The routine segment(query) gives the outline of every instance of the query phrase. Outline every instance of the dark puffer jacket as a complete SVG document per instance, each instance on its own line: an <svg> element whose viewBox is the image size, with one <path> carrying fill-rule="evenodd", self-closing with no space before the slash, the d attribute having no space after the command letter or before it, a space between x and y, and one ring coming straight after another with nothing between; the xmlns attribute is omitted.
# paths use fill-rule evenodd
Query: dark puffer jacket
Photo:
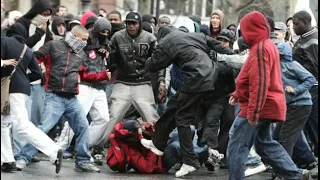
<svg viewBox="0 0 320 180"><path fill-rule="evenodd" d="M195 93L215 90L215 83L221 73L220 71L219 65L211 60L209 56L210 49L223 54L235 54L231 49L223 47L218 41L201 33L185 33L168 26L164 26L160 28L158 36L160 40L158 45L153 53L151 58L149 58L146 64L147 69L153 72L166 67L173 63L182 70L182 82L180 90L189 93Z"/></svg>
<svg viewBox="0 0 320 180"><path fill-rule="evenodd" d="M102 48L106 48L102 46L105 46L108 41L107 38L99 37L99 32L103 30L109 30L110 33L111 31L111 25L110 23L107 19L103 18L99 18L95 23L92 30L89 31L89 37L87 47L83 48L86 54L86 58L84 62L84 66L86 67L87 71L88 72L101 73L106 71L106 61L105 55L98 51ZM107 82L106 80L92 82L94 81L88 81L83 79L80 84L85 84L93 87L97 89L105 89Z"/></svg>
<svg viewBox="0 0 320 180"><path fill-rule="evenodd" d="M44 62L46 67L45 86L45 90L48 92L53 92L62 95L75 95L79 93L79 86L80 80L91 81L99 81L107 79L107 75L106 71L99 73L91 72L87 72L87 69L83 65L86 55L83 50L76 54L72 50L67 43L63 40L54 40L47 43L38 51L34 52L35 56L38 58L38 62Z"/></svg>

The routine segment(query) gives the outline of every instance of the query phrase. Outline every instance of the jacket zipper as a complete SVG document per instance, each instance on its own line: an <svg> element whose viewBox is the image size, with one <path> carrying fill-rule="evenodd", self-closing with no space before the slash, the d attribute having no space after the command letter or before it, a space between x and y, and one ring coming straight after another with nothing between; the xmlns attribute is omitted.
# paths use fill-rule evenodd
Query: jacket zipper
<svg viewBox="0 0 320 180"><path fill-rule="evenodd" d="M69 62L70 56L70 51L68 48L68 55L65 69L63 78L62 87L62 91L64 91L66 76L67 70Z"/></svg>

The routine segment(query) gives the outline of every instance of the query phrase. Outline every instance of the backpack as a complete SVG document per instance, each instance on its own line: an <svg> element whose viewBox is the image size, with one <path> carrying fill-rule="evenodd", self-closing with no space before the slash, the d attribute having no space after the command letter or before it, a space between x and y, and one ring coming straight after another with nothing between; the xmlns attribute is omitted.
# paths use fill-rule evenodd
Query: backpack
<svg viewBox="0 0 320 180"><path fill-rule="evenodd" d="M111 145L109 149L107 154L106 159L107 164L111 170L120 172L122 173L127 171L131 169L130 164L130 156L129 151L127 145L121 142L122 141L117 141L114 134L110 134L108 137L108 139Z"/></svg>

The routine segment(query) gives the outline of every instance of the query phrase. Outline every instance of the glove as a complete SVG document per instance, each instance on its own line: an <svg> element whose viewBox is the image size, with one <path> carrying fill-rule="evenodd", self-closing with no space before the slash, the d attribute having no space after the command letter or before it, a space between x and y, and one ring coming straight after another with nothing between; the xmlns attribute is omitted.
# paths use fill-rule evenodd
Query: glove
<svg viewBox="0 0 320 180"><path fill-rule="evenodd" d="M210 50L209 55L210 59L214 60L215 62L217 59L217 54L214 50Z"/></svg>

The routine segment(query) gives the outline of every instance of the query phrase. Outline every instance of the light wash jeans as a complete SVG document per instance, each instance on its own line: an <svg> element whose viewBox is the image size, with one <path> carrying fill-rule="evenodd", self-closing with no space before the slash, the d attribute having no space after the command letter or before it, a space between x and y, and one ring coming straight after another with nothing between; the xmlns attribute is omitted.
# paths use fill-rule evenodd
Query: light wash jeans
<svg viewBox="0 0 320 180"><path fill-rule="evenodd" d="M109 113L107 99L103 90L99 90L90 86L86 85L80 84L79 89L79 95L76 97L83 108L85 114L89 113L92 121L91 121L89 129L89 148L95 145L99 145L106 137L106 130L108 125L109 117ZM61 135L57 143L60 147L64 150L68 148L72 140L74 133L69 125L68 121L66 121L63 128Z"/></svg>
<svg viewBox="0 0 320 180"><path fill-rule="evenodd" d="M70 98L66 98L53 93L48 93L47 91L45 98L43 115L41 121L40 125L37 127L41 130L46 133L48 133L50 129L56 125L63 114L68 120L69 124L75 133L76 137L76 163L89 163L91 157L88 146L89 138L89 125L87 119L85 115L82 107L79 103L76 97ZM31 160L37 152L36 148L29 143L22 148L20 153L15 157L17 160L21 159L30 164Z"/></svg>

